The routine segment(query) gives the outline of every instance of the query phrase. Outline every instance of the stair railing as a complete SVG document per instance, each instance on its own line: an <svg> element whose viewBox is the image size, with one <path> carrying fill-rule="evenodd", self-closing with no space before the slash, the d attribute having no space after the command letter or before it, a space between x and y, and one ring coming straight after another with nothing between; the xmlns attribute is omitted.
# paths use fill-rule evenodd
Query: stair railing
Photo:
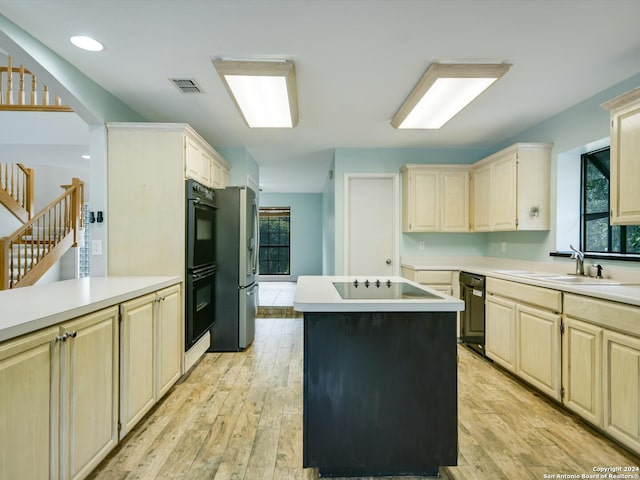
<svg viewBox="0 0 640 480"><path fill-rule="evenodd" d="M11 56L8 56L7 62L7 66L0 66L0 110L54 111L63 112L69 112L73 110L67 105L63 105L60 97L55 96L53 103L51 105L49 90L47 85L43 85L42 96L38 104L37 80L36 75L31 72L22 65L15 67L12 66ZM16 96L14 92L14 81L18 82L19 88Z"/></svg>
<svg viewBox="0 0 640 480"><path fill-rule="evenodd" d="M84 184L79 178L73 178L71 185L63 185L66 191L53 201L24 225L10 235L0 239L0 290L24 286L32 285L71 247L77 246L79 231L83 227L82 206L84 202Z"/></svg>
<svg viewBox="0 0 640 480"><path fill-rule="evenodd" d="M24 223L28 221L33 215L34 181L34 170L26 167L22 164L18 164L0 163L0 203L4 205L11 213Z"/></svg>

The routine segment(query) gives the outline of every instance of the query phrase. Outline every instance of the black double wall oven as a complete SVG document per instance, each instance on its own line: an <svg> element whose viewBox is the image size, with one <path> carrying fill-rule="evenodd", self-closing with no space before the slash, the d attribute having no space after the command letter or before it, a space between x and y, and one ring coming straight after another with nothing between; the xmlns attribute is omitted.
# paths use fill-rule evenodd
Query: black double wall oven
<svg viewBox="0 0 640 480"><path fill-rule="evenodd" d="M185 351L195 344L211 327L215 320L215 279L216 269L215 246L215 228L216 206L213 189L207 187L193 180L186 180L186 278L185 303L186 307L185 318Z"/></svg>

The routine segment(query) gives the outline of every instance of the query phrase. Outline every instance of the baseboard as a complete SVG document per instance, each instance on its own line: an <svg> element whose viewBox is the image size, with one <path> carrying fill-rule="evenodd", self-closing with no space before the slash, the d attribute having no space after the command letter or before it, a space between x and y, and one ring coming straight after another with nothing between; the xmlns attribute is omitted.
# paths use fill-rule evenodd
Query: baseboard
<svg viewBox="0 0 640 480"><path fill-rule="evenodd" d="M200 358L208 349L210 345L210 332L208 332L199 340L185 353L184 360L184 373L189 371L189 370Z"/></svg>

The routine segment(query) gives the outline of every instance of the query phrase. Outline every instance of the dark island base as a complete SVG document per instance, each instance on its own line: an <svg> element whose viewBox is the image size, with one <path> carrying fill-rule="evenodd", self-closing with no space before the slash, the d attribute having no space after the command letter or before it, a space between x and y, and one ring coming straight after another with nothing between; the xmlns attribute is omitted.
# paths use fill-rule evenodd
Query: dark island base
<svg viewBox="0 0 640 480"><path fill-rule="evenodd" d="M306 312L304 316L304 365L303 462L305 468L318 468L321 476L436 476L440 466L457 466L457 375L456 312L319 313Z"/></svg>

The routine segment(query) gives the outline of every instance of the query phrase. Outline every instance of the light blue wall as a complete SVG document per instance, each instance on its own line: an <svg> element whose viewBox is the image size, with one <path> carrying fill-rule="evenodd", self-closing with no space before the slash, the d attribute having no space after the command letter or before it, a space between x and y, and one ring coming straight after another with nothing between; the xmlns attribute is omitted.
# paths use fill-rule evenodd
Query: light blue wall
<svg viewBox="0 0 640 480"><path fill-rule="evenodd" d="M517 142L553 142L551 169L551 232L509 232L488 234L486 252L488 256L516 258L545 261L567 262L569 260L549 257L549 253L556 250L567 250L568 242L562 230L571 227L566 225L566 208L579 216L579 197L573 203L563 193L568 189L575 190L575 181L580 178L568 178L566 172L579 172L575 167L580 158L580 154L591 150L597 145L608 144L610 117L609 112L601 107L602 103L618 95L640 86L640 73L609 88L517 135L497 144L491 149L492 153ZM636 268L640 268L640 264L632 262L617 262L613 261L606 264ZM506 253L501 251L502 241L507 243ZM572 229L573 241L578 242L577 233ZM574 162L570 169L563 162ZM560 208L561 213L559 219L557 213Z"/></svg>
<svg viewBox="0 0 640 480"><path fill-rule="evenodd" d="M322 197L322 232L323 258L322 271L324 275L335 275L335 173L335 150L329 169L329 174L325 182Z"/></svg>
<svg viewBox="0 0 640 480"><path fill-rule="evenodd" d="M344 173L399 173L401 167L407 163L421 163L436 164L459 163L466 164L475 162L487 155L486 149L381 149L341 148L335 151L334 179L335 177L334 194L334 257L335 273L340 274L344 271L343 259L344 251L344 214ZM485 234L428 234L404 233L400 242L400 255L482 255L485 249L486 239ZM425 240L425 250L418 250L419 240Z"/></svg>
<svg viewBox="0 0 640 480"><path fill-rule="evenodd" d="M260 207L290 207L290 243L291 247L290 259L291 277L296 278L300 275L321 275L323 271L323 194L319 193L261 193L260 198Z"/></svg>
<svg viewBox="0 0 640 480"><path fill-rule="evenodd" d="M78 69L17 26L4 16L0 14L0 43L5 51L12 55L14 64L25 64L33 72L37 74L40 82L48 85L51 92L62 97L64 101L69 103L77 114L86 122L91 125L102 124L109 121L146 121L143 117L85 75Z"/></svg>
<svg viewBox="0 0 640 480"><path fill-rule="evenodd" d="M241 146L239 147L214 147L232 166L230 174L230 185L248 185L252 179L259 186L259 166L251 154L247 151L246 147Z"/></svg>

